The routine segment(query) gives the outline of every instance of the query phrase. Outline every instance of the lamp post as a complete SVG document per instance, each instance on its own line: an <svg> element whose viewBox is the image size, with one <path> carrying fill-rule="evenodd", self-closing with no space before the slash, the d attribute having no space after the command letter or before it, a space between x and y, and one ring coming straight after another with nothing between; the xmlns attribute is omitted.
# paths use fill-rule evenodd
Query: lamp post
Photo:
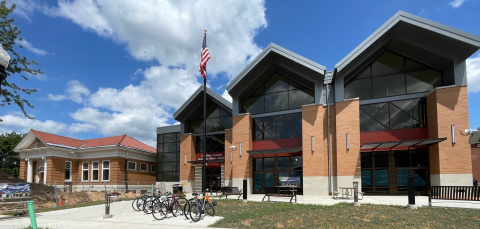
<svg viewBox="0 0 480 229"><path fill-rule="evenodd" d="M9 64L9 62L11 58L10 56L0 43L0 97L1 95L1 86L3 82L7 77L7 75L6 70Z"/></svg>

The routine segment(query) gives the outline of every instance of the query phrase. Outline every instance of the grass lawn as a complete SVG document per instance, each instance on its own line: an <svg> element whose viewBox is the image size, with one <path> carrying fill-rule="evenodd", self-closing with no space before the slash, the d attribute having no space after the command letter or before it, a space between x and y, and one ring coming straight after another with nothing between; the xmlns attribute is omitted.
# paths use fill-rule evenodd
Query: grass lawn
<svg viewBox="0 0 480 229"><path fill-rule="evenodd" d="M347 203L342 203L332 206L309 205L299 204L263 202L255 202L251 201L246 203L236 200L217 200L218 204L215 208L216 215L225 218L210 226L214 227L235 228L388 228L480 228L480 210L474 209L443 208L431 207L420 207L415 210L411 210L406 207L400 206L391 206L364 204L359 207L355 207Z"/></svg>

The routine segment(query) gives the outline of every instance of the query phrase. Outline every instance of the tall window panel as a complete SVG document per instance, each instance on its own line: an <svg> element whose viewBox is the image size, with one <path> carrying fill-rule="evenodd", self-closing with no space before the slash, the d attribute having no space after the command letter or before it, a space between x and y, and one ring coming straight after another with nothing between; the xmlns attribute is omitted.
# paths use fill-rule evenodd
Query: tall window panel
<svg viewBox="0 0 480 229"><path fill-rule="evenodd" d="M232 128L232 115L228 112L214 103L211 102L207 104L206 127L207 133L210 132L222 131ZM203 111L198 114L198 115L190 124L190 132L195 134L202 133L204 128L203 117Z"/></svg>
<svg viewBox="0 0 480 229"><path fill-rule="evenodd" d="M390 51L386 51L368 65L355 76L345 82L344 95L344 99L359 98L362 100L374 99L379 98L430 91L437 87L450 85L454 82L446 82L441 71L435 69L416 61L412 60Z"/></svg>
<svg viewBox="0 0 480 229"><path fill-rule="evenodd" d="M82 181L88 181L89 177L89 162L82 162Z"/></svg>
<svg viewBox="0 0 480 229"><path fill-rule="evenodd" d="M102 181L110 181L110 161L102 161Z"/></svg>
<svg viewBox="0 0 480 229"><path fill-rule="evenodd" d="M65 164L65 180L67 181L71 181L72 177L71 178L72 174L71 175L72 167L72 162L70 161L66 161Z"/></svg>
<svg viewBox="0 0 480 229"><path fill-rule="evenodd" d="M167 133L165 134L157 134L157 160L158 164L157 171L157 181L179 181L180 179L180 133Z"/></svg>
<svg viewBox="0 0 480 229"><path fill-rule="evenodd" d="M99 162L97 161L93 161L92 164L92 176L91 181L99 181Z"/></svg>
<svg viewBox="0 0 480 229"><path fill-rule="evenodd" d="M279 111L295 109L301 108L303 104L314 104L314 91L311 89L278 73L275 73L268 79L257 89L245 99L242 101L242 112L253 114L265 113Z"/></svg>

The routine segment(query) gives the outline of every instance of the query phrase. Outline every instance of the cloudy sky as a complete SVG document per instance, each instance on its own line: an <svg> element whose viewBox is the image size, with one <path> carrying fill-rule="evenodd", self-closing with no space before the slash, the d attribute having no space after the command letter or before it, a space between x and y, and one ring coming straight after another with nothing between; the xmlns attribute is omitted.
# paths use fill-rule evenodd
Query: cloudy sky
<svg viewBox="0 0 480 229"><path fill-rule="evenodd" d="M36 88L38 92L24 97L36 107L26 112L35 119L25 118L19 108L14 106L0 107L0 133L10 132L27 133L31 128L42 131L81 139L85 139L126 134L155 147L155 128L176 123L172 115L203 82L198 69L204 27L207 29L207 42L212 59L207 64L209 88L231 101L224 87L233 78L270 43L274 43L327 67L331 71L338 62L399 10L404 11L480 36L480 0L433 0L417 1L413 0L395 1L376 0L368 1L357 0L323 1L200 0L196 1L170 0L101 0L55 1L9 0L18 6L13 15L14 24L22 30L19 53L37 62L44 75L32 76L28 82L16 75L10 76L7 80L26 88ZM480 51L467 60L469 90L470 128L480 128Z"/></svg>

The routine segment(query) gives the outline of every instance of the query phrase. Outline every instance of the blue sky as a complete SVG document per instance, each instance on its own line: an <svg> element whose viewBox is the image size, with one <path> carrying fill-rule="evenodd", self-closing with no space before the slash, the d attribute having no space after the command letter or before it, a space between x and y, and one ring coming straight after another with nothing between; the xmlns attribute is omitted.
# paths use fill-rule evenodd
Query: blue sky
<svg viewBox="0 0 480 229"><path fill-rule="evenodd" d="M35 109L27 109L27 113L36 118L31 120L23 116L19 108L15 106L0 107L0 133L10 132L27 133L31 128L60 135L83 139L126 134L154 146L156 127L177 123L171 115L203 82L198 70L200 52L203 36L203 29L207 28L207 42L212 59L207 64L209 88L230 100L225 85L233 78L270 43L274 43L320 64L332 71L337 63L392 16L400 10L480 36L480 0L398 0L390 1L380 0L364 1L360 0L318 1L260 1L256 0L234 1L148 1L120 0L46 1L16 0L17 8L14 14L15 24L22 30L23 48L16 51L37 62L44 75L34 76L27 82L17 75L10 76L7 80L28 88L36 88L38 92L24 97L34 105ZM467 60L469 91L470 128L480 128L480 51Z"/></svg>

